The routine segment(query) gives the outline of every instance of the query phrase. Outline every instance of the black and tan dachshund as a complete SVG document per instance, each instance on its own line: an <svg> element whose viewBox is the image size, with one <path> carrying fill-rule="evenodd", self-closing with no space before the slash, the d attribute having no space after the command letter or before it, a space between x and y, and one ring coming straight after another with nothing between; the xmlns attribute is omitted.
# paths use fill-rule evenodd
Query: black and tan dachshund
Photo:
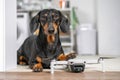
<svg viewBox="0 0 120 80"><path fill-rule="evenodd" d="M29 65L30 68L34 70L32 71L39 72L43 71L43 68L50 68L50 63L53 59L61 61L62 60L67 60L75 57L75 55L74 53L70 53L66 55L65 55L62 47L61 44L59 36L60 31L59 30L59 26L61 30L61 31L65 33L65 32L69 31L69 27L70 23L68 19L64 16L63 15L60 11L53 9L45 9L41 11L36 15L36 16L32 18L30 25L30 29L33 34L34 35L32 35L26 39L22 45L17 52L17 64L24 65Z"/></svg>

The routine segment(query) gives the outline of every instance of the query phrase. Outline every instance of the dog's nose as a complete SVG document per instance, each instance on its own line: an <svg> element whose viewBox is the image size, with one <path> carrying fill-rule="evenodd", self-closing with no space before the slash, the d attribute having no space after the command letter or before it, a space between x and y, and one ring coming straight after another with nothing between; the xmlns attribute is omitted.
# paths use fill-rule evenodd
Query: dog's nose
<svg viewBox="0 0 120 80"><path fill-rule="evenodd" d="M52 24L53 23L50 23L48 28L48 32L51 34L54 33L54 28Z"/></svg>
<svg viewBox="0 0 120 80"><path fill-rule="evenodd" d="M52 28L47 31L51 34L54 33L54 29Z"/></svg>

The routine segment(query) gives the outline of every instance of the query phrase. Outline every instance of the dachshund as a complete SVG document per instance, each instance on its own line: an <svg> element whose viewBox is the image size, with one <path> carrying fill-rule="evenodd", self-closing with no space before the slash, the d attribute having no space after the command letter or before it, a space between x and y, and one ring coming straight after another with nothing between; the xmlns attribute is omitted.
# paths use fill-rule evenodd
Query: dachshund
<svg viewBox="0 0 120 80"><path fill-rule="evenodd" d="M42 10L35 16L31 19L30 26L30 30L33 34L26 39L22 45L17 51L17 64L24 65L29 65L30 68L35 72L41 72L46 68L50 68L50 64L51 60L56 59L54 60L61 61L71 59L76 57L76 54L74 53L70 53L65 55L63 49L61 45L61 42L59 37L60 33L60 28L61 30L61 31L65 33L69 31L70 22L69 21L59 10L53 9L45 9L43 10Z"/></svg>

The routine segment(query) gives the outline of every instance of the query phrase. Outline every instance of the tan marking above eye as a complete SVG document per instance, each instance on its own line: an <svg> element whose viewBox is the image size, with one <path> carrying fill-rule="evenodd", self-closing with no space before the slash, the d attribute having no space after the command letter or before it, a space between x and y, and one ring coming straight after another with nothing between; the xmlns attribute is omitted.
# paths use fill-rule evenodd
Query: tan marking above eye
<svg viewBox="0 0 120 80"><path fill-rule="evenodd" d="M55 13L52 13L53 16Z"/></svg>
<svg viewBox="0 0 120 80"><path fill-rule="evenodd" d="M46 14L48 13L44 14L46 16L49 14Z"/></svg>

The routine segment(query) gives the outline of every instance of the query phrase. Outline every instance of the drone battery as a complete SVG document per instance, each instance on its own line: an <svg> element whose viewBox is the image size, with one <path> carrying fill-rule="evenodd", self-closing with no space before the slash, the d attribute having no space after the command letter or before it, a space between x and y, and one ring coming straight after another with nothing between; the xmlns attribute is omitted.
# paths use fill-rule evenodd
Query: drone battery
<svg viewBox="0 0 120 80"><path fill-rule="evenodd" d="M83 72L85 68L85 64L83 63L69 63L67 68L68 68L69 71L77 73L82 72Z"/></svg>

